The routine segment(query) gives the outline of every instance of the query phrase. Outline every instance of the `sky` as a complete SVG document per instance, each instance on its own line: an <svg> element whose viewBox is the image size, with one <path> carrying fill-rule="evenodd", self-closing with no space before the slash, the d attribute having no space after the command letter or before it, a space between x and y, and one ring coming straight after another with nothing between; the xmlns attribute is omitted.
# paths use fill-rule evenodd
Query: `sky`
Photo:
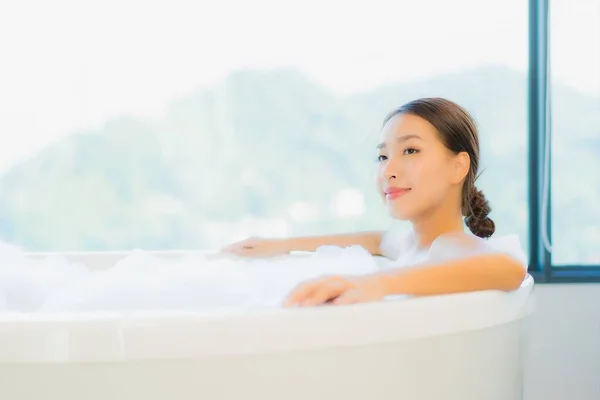
<svg viewBox="0 0 600 400"><path fill-rule="evenodd" d="M233 71L245 68L295 67L334 93L344 94L367 90L384 84L405 82L483 65L501 65L523 71L527 70L527 2L523 0L492 1L488 0L380 0L358 1L306 0L293 2L273 0L158 1L136 0L73 1L61 0L2 0L0 11L0 173L18 161L34 154L48 144L76 130L94 127L112 117L124 114L159 117L169 101L224 79ZM552 0L552 73L555 79L580 91L600 97L600 0Z"/></svg>

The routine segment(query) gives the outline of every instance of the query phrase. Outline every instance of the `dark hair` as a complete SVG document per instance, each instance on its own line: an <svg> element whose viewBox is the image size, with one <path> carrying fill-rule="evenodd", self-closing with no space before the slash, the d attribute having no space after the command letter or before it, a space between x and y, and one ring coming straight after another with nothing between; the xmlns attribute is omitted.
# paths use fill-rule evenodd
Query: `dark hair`
<svg viewBox="0 0 600 400"><path fill-rule="evenodd" d="M490 205L482 192L476 188L475 183L478 177L479 157L479 143L477 127L473 119L467 111L457 104L442 98L422 98L410 102L391 112L384 120L384 125L393 117L400 114L411 114L424 119L436 128L442 141L448 149L457 154L464 151L470 156L470 167L462 189L462 214L466 217L465 222L472 233L479 237L486 238L492 236L495 231L495 224L488 216L491 211Z"/></svg>

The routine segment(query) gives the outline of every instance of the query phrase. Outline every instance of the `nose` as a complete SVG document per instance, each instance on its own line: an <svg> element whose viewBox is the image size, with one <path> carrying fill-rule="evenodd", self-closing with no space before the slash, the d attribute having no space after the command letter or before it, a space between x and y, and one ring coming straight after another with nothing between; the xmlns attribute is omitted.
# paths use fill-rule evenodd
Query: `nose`
<svg viewBox="0 0 600 400"><path fill-rule="evenodd" d="M387 180L396 179L398 175L398 166L396 162L391 158L390 157L385 165L382 172L383 177Z"/></svg>

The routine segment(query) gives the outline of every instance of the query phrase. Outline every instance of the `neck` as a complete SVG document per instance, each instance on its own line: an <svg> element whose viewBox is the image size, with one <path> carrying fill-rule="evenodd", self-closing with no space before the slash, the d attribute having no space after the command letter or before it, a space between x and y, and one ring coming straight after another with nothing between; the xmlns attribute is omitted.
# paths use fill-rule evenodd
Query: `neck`
<svg viewBox="0 0 600 400"><path fill-rule="evenodd" d="M460 207L458 212L448 212L448 210L440 209L435 210L422 217L418 220L412 221L413 232L414 232L416 243L419 249L429 248L435 239L444 234L462 232L464 232Z"/></svg>

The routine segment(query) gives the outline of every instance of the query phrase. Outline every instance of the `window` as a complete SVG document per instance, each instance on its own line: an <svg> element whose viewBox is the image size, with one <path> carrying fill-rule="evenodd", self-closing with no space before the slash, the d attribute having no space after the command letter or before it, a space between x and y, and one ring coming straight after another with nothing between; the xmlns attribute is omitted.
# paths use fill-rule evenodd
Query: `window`
<svg viewBox="0 0 600 400"><path fill-rule="evenodd" d="M578 2L552 1L550 7L550 73L552 77L551 88L551 198L552 260L555 266L568 265L588 266L600 264L600 52L600 0L587 0Z"/></svg>
<svg viewBox="0 0 600 400"><path fill-rule="evenodd" d="M374 1L343 4L330 1L276 2L267 0L206 2L153 2L122 0L89 5L66 4L62 1L38 2L36 11L15 1L0 16L2 49L6 48L0 82L0 129L5 139L0 147L0 238L37 250L90 250L214 248L250 235L276 236L377 228L389 223L374 189L371 148L385 113L404 102L419 96L447 96L468 108L475 115L481 130L483 175L478 183L492 203L498 234L518 232L525 246L528 233L527 178L527 6L520 1Z"/></svg>
<svg viewBox="0 0 600 400"><path fill-rule="evenodd" d="M598 28L600 0L578 2L575 8L564 2L549 2L545 0L530 0L529 124L530 166L528 170L529 184L530 271L540 282L600 282L600 265L598 258L600 242L597 227L600 223L596 206L592 201L597 197L599 180L598 165L600 126L597 111L600 107L600 76L597 71L600 64Z"/></svg>

